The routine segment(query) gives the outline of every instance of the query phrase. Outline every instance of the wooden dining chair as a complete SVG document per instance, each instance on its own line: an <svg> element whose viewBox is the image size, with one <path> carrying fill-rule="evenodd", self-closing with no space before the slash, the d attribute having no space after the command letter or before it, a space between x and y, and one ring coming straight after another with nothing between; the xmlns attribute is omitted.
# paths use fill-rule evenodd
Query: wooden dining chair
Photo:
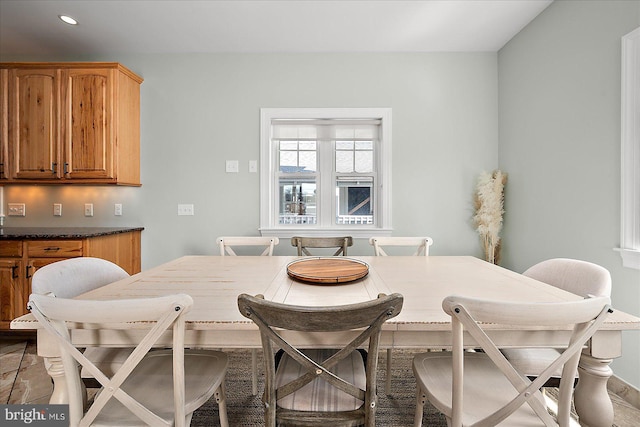
<svg viewBox="0 0 640 427"><path fill-rule="evenodd" d="M301 306L287 305L264 300L261 296L255 297L242 293L238 298L238 306L241 313L256 323L260 330L264 355L266 378L263 399L265 407L265 426L272 427L279 425L327 426L374 426L377 401L376 388L376 377L380 331L384 322L398 315L402 308L403 298L400 294L380 295L378 299L355 304L339 306ZM351 340L347 345L339 349L301 349L285 338L301 333L317 346L323 346L333 333L341 333L339 337L345 337L344 331L352 331ZM365 359L358 348L368 341ZM282 349L282 356L277 362L273 352L278 348Z"/></svg>
<svg viewBox="0 0 640 427"><path fill-rule="evenodd" d="M449 426L511 426L518 427L534 425L559 426L569 426L574 377L576 372L580 356L585 344L598 329L612 310L608 297L597 297L566 302L546 303L518 303L451 296L444 299L441 307L452 317L452 352L432 352L419 354L414 357L413 370L418 387L414 427L422 426L423 407L427 400L446 416ZM542 326L562 328L575 325L564 344L564 351L532 381L518 371L504 356L488 334L492 324L503 324L522 327L538 328ZM540 388L559 367L562 371L556 420L548 412ZM479 345L482 351L476 352L464 351L466 336L473 338L473 349Z"/></svg>
<svg viewBox="0 0 640 427"><path fill-rule="evenodd" d="M523 274L524 275L583 297L594 296L602 296L611 297L611 277L609 271L603 267L593 263L573 259L557 258L543 261L527 269ZM503 352L516 369L531 378L535 378L548 364L558 356L560 350L549 348L516 348L512 349L504 349ZM562 373L557 370L544 385L548 387L557 387Z"/></svg>
<svg viewBox="0 0 640 427"><path fill-rule="evenodd" d="M353 240L351 236L337 237L302 237L296 236L291 238L291 245L297 248L297 255L301 256L305 255L312 256L308 249L309 248L316 249L321 248L336 249L332 256L347 255L347 248L353 246Z"/></svg>
<svg viewBox="0 0 640 427"><path fill-rule="evenodd" d="M409 247L413 253L406 253L415 256L429 256L429 248L433 243L433 239L429 237L371 237L369 240L370 245L374 248L374 254L377 256L386 256L390 255L384 250L384 247ZM387 394L391 394L391 385L392 353L392 349L388 347L387 351L386 372L385 390Z"/></svg>
<svg viewBox="0 0 640 427"><path fill-rule="evenodd" d="M31 294L28 309L59 346L69 397L69 424L73 426L99 425L104 426L146 425L157 426L188 426L194 411L206 402L215 394L219 403L220 425L228 427L224 389L224 380L228 362L226 354L217 351L197 350L184 351L184 317L193 305L193 299L188 295L182 294L151 298L94 301L59 298L43 295ZM78 322L99 329L101 324L124 324L128 330L134 328L144 332L144 337L126 360L112 376L108 376L73 345L66 322ZM83 409L83 395L80 378L77 367L78 363L89 371L100 383L102 387L87 410ZM153 346L167 347L162 339L169 329L172 349L149 351Z"/></svg>
<svg viewBox="0 0 640 427"><path fill-rule="evenodd" d="M410 253L406 253L406 255L421 256L428 256L430 247L433 243L433 239L430 237L371 237L369 240L370 245L374 247L374 254L377 256L386 256L390 255L384 250L384 247L408 247L413 248Z"/></svg>
<svg viewBox="0 0 640 427"><path fill-rule="evenodd" d="M275 237L247 236L227 236L223 237L218 237L216 241L220 251L220 255L223 256L227 255L236 256L237 254L233 248L238 246L247 247L255 247L264 248L262 252L258 255L265 256L272 256L273 254L274 246L279 245L279 238Z"/></svg>
<svg viewBox="0 0 640 427"><path fill-rule="evenodd" d="M220 251L220 256L225 256L225 254L232 256L237 256L237 254L232 247L255 247L264 248L262 252L258 255L263 256L272 256L273 254L274 246L279 245L279 237L245 236L226 236L224 237L218 237L216 241ZM258 379L257 349L251 349L252 361L252 391L253 395L257 395Z"/></svg>
<svg viewBox="0 0 640 427"><path fill-rule="evenodd" d="M52 263L37 269L33 275L31 284L33 293L40 294L48 294L62 298L73 298L79 295L128 277L130 276L125 270L110 261L98 258L88 257L79 257L62 260ZM124 362L131 352L131 348L87 347L83 354L108 375L112 375ZM93 378L87 370L83 368L81 376L86 387L93 388L100 387L99 383Z"/></svg>

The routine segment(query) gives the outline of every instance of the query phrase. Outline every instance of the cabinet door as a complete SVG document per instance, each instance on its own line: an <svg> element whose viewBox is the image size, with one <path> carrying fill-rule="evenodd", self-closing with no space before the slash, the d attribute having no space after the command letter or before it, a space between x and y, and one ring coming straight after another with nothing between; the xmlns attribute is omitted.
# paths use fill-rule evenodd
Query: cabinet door
<svg viewBox="0 0 640 427"><path fill-rule="evenodd" d="M71 179L109 179L114 178L113 156L115 143L114 139L114 106L113 102L114 90L114 71L109 69L62 69L63 81L61 87L63 104L62 119L62 136L64 148L64 159L63 172L65 177Z"/></svg>
<svg viewBox="0 0 640 427"><path fill-rule="evenodd" d="M22 179L48 179L60 177L60 169L58 164L58 141L59 137L58 112L59 72L54 69L12 69L9 73L9 134L9 155L12 159L10 177Z"/></svg>
<svg viewBox="0 0 640 427"><path fill-rule="evenodd" d="M4 329L8 329L9 324L14 318L26 313L26 303L21 276L23 273L22 260L0 259L0 328Z"/></svg>

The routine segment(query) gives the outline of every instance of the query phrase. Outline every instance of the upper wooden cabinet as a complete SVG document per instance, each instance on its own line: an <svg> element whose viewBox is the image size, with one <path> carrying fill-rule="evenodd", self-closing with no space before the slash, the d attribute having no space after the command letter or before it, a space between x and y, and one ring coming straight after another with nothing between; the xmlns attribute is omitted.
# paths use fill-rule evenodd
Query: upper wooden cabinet
<svg viewBox="0 0 640 427"><path fill-rule="evenodd" d="M142 79L118 63L1 63L0 76L5 75L7 99L2 108L2 116L7 128L2 135L2 151L7 157L4 162L4 174L0 179L6 184L44 183L49 184L105 184L140 185L140 86Z"/></svg>

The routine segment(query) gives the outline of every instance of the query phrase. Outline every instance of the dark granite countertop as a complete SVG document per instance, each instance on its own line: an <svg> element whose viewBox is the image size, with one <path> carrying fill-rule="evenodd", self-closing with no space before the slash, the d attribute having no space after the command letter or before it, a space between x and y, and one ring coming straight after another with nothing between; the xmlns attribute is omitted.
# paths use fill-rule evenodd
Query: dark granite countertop
<svg viewBox="0 0 640 427"><path fill-rule="evenodd" d="M77 239L101 236L143 230L145 227L2 227L0 230L0 240L37 239Z"/></svg>

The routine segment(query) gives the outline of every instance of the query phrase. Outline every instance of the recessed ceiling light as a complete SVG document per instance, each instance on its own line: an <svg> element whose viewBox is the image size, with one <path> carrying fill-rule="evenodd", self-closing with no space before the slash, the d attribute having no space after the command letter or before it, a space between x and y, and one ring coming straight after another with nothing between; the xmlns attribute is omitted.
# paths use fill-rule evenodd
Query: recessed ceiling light
<svg viewBox="0 0 640 427"><path fill-rule="evenodd" d="M75 19L69 16L65 15L59 15L59 18L64 22L70 25L77 25L78 23Z"/></svg>

